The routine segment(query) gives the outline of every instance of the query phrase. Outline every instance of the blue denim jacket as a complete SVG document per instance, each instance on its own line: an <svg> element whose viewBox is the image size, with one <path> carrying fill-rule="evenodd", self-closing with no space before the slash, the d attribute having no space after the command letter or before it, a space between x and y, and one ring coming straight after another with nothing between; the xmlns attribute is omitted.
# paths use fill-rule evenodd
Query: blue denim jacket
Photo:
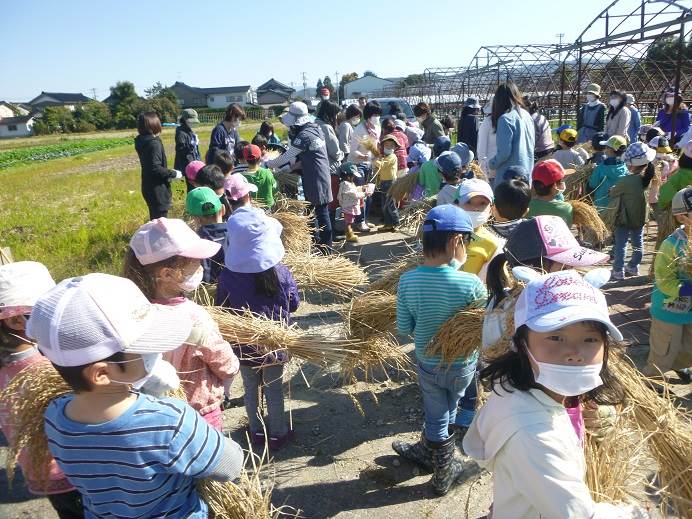
<svg viewBox="0 0 692 519"><path fill-rule="evenodd" d="M501 182L508 167L513 166L521 166L528 172L532 171L534 164L535 126L533 120L528 112L521 108L510 110L499 118L496 131L497 154L489 160L490 167L496 171L496 182Z"/></svg>

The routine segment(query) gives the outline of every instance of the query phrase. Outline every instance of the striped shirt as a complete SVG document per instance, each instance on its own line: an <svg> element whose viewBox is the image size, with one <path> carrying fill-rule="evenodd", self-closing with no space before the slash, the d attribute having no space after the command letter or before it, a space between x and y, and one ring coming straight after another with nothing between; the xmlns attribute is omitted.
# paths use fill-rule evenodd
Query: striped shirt
<svg viewBox="0 0 692 519"><path fill-rule="evenodd" d="M70 481L82 495L86 519L164 518L207 518L207 505L200 499L195 488L195 481L212 473L221 460L224 449L224 436L208 425L192 407L176 399L157 399L140 393L137 399L128 410L114 420L99 424L86 424L73 421L66 416L65 408L75 395L66 395L51 402L45 413L45 429L50 450L58 464Z"/></svg>
<svg viewBox="0 0 692 519"><path fill-rule="evenodd" d="M397 293L397 327L399 332L403 334L413 333L417 360L423 367L434 368L441 364L441 355L431 356L426 354L427 346L444 322L456 313L477 300L486 301L487 291L476 275L455 270L447 265L437 267L419 266L413 270L404 273L399 281ZM477 355L467 358L459 358L452 363L451 367L460 367L476 360Z"/></svg>

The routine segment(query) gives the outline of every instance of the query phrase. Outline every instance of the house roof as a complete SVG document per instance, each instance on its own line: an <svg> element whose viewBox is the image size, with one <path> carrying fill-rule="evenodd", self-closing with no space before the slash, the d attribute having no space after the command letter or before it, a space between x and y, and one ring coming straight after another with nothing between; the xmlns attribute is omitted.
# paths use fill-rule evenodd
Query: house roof
<svg viewBox="0 0 692 519"><path fill-rule="evenodd" d="M48 92L42 91L40 95L36 96L35 98L28 102L28 104L33 105L36 101L38 99L43 96L47 96L55 100L56 102L68 104L69 103L82 103L91 101L93 100L85 96L81 93L66 93Z"/></svg>
<svg viewBox="0 0 692 519"><path fill-rule="evenodd" d="M286 92L278 91L272 89L264 91L259 95L257 100L258 104L265 104L275 102L274 99L281 101L286 101L290 98L290 94Z"/></svg>
<svg viewBox="0 0 692 519"><path fill-rule="evenodd" d="M0 125L22 124L27 122L34 118L33 114L28 115L12 117L0 118Z"/></svg>
<svg viewBox="0 0 692 519"><path fill-rule="evenodd" d="M295 89L278 81L272 78L266 82L258 87L257 88L257 92L264 91L269 91L271 90L276 91L295 92Z"/></svg>
<svg viewBox="0 0 692 519"><path fill-rule="evenodd" d="M201 94L232 93L242 93L251 90L251 85L236 86L214 87L203 88L201 87L194 87L181 82L176 81L170 88L178 87L182 87Z"/></svg>
<svg viewBox="0 0 692 519"><path fill-rule="evenodd" d="M368 76L363 76L355 79L344 84L344 86L350 84L354 82L360 81L364 79L371 78L375 78L384 81L392 82L392 83L396 82L396 78L388 79L390 78L382 78L378 76L374 75L366 75Z"/></svg>

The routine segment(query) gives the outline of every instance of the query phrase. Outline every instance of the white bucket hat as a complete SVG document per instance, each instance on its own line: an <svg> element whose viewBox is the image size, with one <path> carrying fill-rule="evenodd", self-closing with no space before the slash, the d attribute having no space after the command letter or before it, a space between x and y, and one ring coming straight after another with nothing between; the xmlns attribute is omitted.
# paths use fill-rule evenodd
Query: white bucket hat
<svg viewBox="0 0 692 519"><path fill-rule="evenodd" d="M24 314L28 314L38 298L56 285L47 268L41 263L30 261L20 261L0 266L0 320Z"/></svg>
<svg viewBox="0 0 692 519"><path fill-rule="evenodd" d="M280 118L283 124L289 127L292 126L301 126L312 121L312 117L309 114L308 109L306 104L299 101L297 101L290 104L288 111L282 114Z"/></svg>
<svg viewBox="0 0 692 519"><path fill-rule="evenodd" d="M225 256L225 265L230 271L244 273L256 273L263 272L279 263L285 255L285 250L280 237L283 227L276 219L268 216L261 209L246 206L235 210L227 222L227 246Z"/></svg>

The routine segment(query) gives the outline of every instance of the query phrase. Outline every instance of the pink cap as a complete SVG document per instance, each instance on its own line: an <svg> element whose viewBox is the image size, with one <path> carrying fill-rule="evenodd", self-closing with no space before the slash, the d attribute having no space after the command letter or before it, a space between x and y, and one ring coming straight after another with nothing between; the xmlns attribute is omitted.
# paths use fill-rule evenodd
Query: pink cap
<svg viewBox="0 0 692 519"><path fill-rule="evenodd" d="M186 166L185 170L185 174L188 180L195 181L198 173L205 165L205 163L198 160L196 160L191 162Z"/></svg>
<svg viewBox="0 0 692 519"><path fill-rule="evenodd" d="M206 259L215 255L222 246L218 243L200 238L183 220L175 219L160 218L151 221L140 227L130 240L130 245L138 260L143 265L152 264L176 256L197 259Z"/></svg>
<svg viewBox="0 0 692 519"><path fill-rule="evenodd" d="M562 218L550 215L540 215L535 218L537 225L545 250L544 256L548 259L574 267L584 267L604 262L608 259L608 255L604 253L583 247L578 242L567 226Z"/></svg>
<svg viewBox="0 0 692 519"><path fill-rule="evenodd" d="M251 192L257 192L257 186L249 182L244 175L240 173L232 174L225 180L224 187L230 199L236 201L240 199Z"/></svg>

